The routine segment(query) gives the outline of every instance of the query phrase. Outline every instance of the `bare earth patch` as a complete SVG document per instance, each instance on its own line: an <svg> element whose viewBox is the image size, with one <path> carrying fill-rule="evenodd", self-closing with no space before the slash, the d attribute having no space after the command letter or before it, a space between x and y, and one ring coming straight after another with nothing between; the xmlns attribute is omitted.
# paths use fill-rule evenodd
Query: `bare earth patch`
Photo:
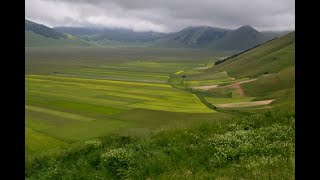
<svg viewBox="0 0 320 180"><path fill-rule="evenodd" d="M238 85L250 82L257 80L257 78L253 79L250 79L242 81L237 82L233 84L227 85L220 88L228 87L231 87L237 85Z"/></svg>
<svg viewBox="0 0 320 180"><path fill-rule="evenodd" d="M194 89L207 90L215 88L219 86L220 85L209 85L205 86L197 86L191 87Z"/></svg>
<svg viewBox="0 0 320 180"><path fill-rule="evenodd" d="M209 68L212 67L212 66L208 67L201 67L193 68L199 70L204 70Z"/></svg>
<svg viewBox="0 0 320 180"><path fill-rule="evenodd" d="M241 84L247 83L250 82L257 80L257 78L253 79L251 79L237 82L229 85L219 87L219 85L215 84L214 85L200 86L196 86L192 87L193 89L208 90L216 88L231 88L235 90L237 94L239 94L241 96L245 96L245 95L244 91L240 85Z"/></svg>
<svg viewBox="0 0 320 180"><path fill-rule="evenodd" d="M228 108L237 107L249 107L263 105L267 105L274 101L276 99L272 99L270 100L255 101L249 102L242 102L232 103L220 104L216 106L218 107Z"/></svg>

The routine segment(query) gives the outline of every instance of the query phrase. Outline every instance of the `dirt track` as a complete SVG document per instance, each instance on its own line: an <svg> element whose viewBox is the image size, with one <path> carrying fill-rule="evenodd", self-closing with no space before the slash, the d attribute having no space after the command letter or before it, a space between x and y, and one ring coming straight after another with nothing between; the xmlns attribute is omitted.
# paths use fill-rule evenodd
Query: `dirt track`
<svg viewBox="0 0 320 180"><path fill-rule="evenodd" d="M245 96L245 93L242 87L241 88L241 84L247 83L250 82L257 80L257 78L253 79L251 79L237 82L233 84L227 85L220 88L234 88L240 95L241 96Z"/></svg>
<svg viewBox="0 0 320 180"><path fill-rule="evenodd" d="M229 103L216 105L219 107L223 107L227 108L228 106L228 108L235 107L248 107L261 105L265 105L269 104L275 100L276 99L273 99L269 100L255 101L249 102L245 102Z"/></svg>
<svg viewBox="0 0 320 180"><path fill-rule="evenodd" d="M253 79L251 79L237 82L229 85L219 87L219 85L214 85L200 86L196 86L191 88L195 89L208 90L216 88L230 88L235 89L235 91L239 94L241 95L239 96L245 96L245 92L244 91L240 85L241 84L247 83L250 82L257 80L257 78Z"/></svg>
<svg viewBox="0 0 320 180"><path fill-rule="evenodd" d="M209 69L211 67L198 67L196 68L193 69L202 70Z"/></svg>
<svg viewBox="0 0 320 180"><path fill-rule="evenodd" d="M210 85L206 86L197 86L191 87L194 89L208 90L211 89L218 87L220 85Z"/></svg>
<svg viewBox="0 0 320 180"><path fill-rule="evenodd" d="M226 87L231 87L235 85L238 85L250 82L257 80L257 78L253 79L251 79L237 82L232 84L221 87L221 88Z"/></svg>

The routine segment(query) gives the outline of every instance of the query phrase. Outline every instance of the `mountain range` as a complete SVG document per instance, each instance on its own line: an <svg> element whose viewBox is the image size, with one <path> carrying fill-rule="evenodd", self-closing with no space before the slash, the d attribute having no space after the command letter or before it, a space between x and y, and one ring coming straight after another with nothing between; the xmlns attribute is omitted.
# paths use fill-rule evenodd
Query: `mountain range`
<svg viewBox="0 0 320 180"><path fill-rule="evenodd" d="M242 51L248 49L272 39L277 38L290 32L259 32L250 26L246 25L234 30L220 28L207 26L191 26L181 30L181 31L170 33L164 33L148 31L149 32L136 32L130 29L112 28L80 27L57 27L51 28L25 19L25 24L26 46L60 46L64 45L77 46L132 46L166 48L194 48L207 49L219 51Z"/></svg>

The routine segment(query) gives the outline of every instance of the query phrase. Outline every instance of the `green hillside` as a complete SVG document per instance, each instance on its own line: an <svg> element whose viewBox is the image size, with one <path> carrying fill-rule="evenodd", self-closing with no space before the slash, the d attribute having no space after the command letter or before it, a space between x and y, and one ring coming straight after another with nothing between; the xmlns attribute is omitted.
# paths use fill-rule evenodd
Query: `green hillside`
<svg viewBox="0 0 320 180"><path fill-rule="evenodd" d="M25 47L33 47L54 46L93 46L94 44L89 42L85 40L72 35L63 33L57 32L51 28L45 26L40 24L38 24L28 20L25 20Z"/></svg>
<svg viewBox="0 0 320 180"><path fill-rule="evenodd" d="M57 32L51 28L48 27L40 24L35 23L26 19L25 20L25 30L27 31L31 31L35 33L45 37L48 38L59 39L63 39L67 38L67 35L63 33Z"/></svg>
<svg viewBox="0 0 320 180"><path fill-rule="evenodd" d="M295 69L293 65L289 67L284 69L274 74L260 78L259 80L244 84L242 86L248 96L259 97L259 99L277 99L272 103L275 108L284 109L294 109L295 105Z"/></svg>
<svg viewBox="0 0 320 180"><path fill-rule="evenodd" d="M187 90L194 93L206 104L214 109L226 111L233 110L245 112L252 112L263 111L269 109L276 109L289 110L294 109L295 105L295 40L294 31L292 33L257 46L249 50L230 56L229 58L217 61L214 66L198 70L180 72L171 76L170 83L175 87Z"/></svg>
<svg viewBox="0 0 320 180"><path fill-rule="evenodd" d="M207 47L211 49L222 50L244 50L255 46L268 40L264 35L253 28L249 26L243 26L235 30L229 32L222 38L221 38L214 42L207 45ZM270 39L272 39L271 36Z"/></svg>
<svg viewBox="0 0 320 180"><path fill-rule="evenodd" d="M52 29L58 32L70 34L101 45L101 46L124 47L147 47L170 48L195 48L208 49L221 52L222 51L237 52L242 51L274 38L279 37L287 32L260 32L249 26L243 26L237 29L233 30L207 26L191 26L181 30L181 31L170 33L148 32L136 32L132 30L119 28L114 29L110 28L80 27L56 27Z"/></svg>
<svg viewBox="0 0 320 180"><path fill-rule="evenodd" d="M157 46L162 47L185 47L202 48L206 45L224 36L229 30L204 26L200 26L198 27L188 27L178 32L167 35L167 36L156 41L154 45Z"/></svg>
<svg viewBox="0 0 320 180"><path fill-rule="evenodd" d="M94 44L90 43L89 42L79 38L71 35L67 35L67 38L59 39L48 38L35 33L31 31L25 31L25 46L28 47L33 47L52 46L94 46Z"/></svg>
<svg viewBox="0 0 320 180"><path fill-rule="evenodd" d="M283 69L287 67L294 66L295 62L295 33L293 32L289 34L277 39L271 41L251 50L244 53L236 57L229 59L224 62L213 67L206 71L227 71L230 76L238 78L247 77L255 77L264 74L269 74L278 72Z"/></svg>
<svg viewBox="0 0 320 180"><path fill-rule="evenodd" d="M200 48L204 48L216 51L232 51L237 52L245 50L251 48L268 40L272 39L281 35L280 33L267 33L259 32L253 28L249 26L243 26L237 29L233 30L226 29L216 28L205 26L201 26L197 27L189 27L175 33L172 33L166 36L155 41L152 45L158 47L179 47Z"/></svg>

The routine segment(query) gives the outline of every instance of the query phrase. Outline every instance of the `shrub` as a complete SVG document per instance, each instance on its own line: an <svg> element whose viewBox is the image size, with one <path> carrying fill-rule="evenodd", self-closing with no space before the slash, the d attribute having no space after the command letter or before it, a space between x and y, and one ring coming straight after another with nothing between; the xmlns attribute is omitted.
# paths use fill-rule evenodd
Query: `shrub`
<svg viewBox="0 0 320 180"><path fill-rule="evenodd" d="M121 178L126 177L126 176L131 169L133 168L133 160L132 155L130 152L123 148L118 148L116 149L112 149L101 155L101 160L102 166L106 168L110 173L119 178Z"/></svg>

